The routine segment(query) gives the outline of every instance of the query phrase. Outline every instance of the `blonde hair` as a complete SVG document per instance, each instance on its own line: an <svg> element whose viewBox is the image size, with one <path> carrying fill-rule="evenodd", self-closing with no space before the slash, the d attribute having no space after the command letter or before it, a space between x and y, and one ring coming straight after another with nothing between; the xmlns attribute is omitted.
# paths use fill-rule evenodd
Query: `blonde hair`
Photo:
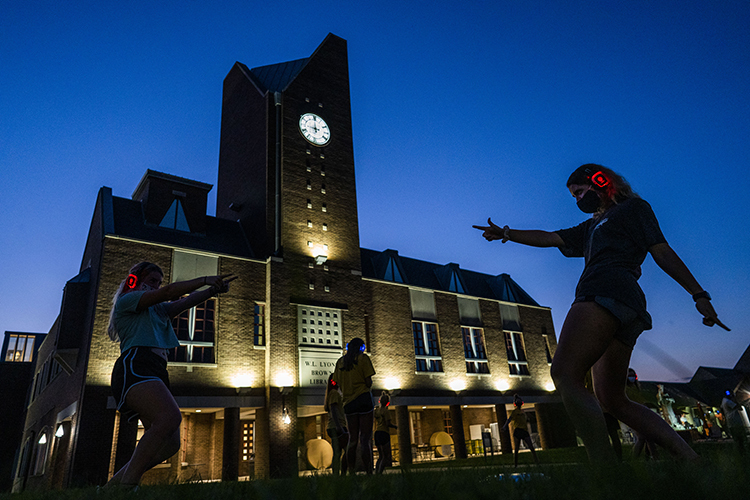
<svg viewBox="0 0 750 500"><path fill-rule="evenodd" d="M158 272L163 276L163 271L158 265L144 261L135 265L130 269L129 274L119 285L113 297L112 302L107 330L107 332L111 340L115 342L119 341L119 335L114 320L115 306L126 286L126 284L130 275L135 275L138 284L145 276L155 271Z"/></svg>

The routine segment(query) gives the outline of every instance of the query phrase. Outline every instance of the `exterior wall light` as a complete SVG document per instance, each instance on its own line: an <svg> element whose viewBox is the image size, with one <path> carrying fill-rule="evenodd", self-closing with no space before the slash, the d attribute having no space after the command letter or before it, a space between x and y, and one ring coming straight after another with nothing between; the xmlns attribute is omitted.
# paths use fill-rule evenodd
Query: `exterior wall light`
<svg viewBox="0 0 750 500"><path fill-rule="evenodd" d="M553 382L549 382L545 385L545 389L549 392L552 392L556 390L556 388Z"/></svg>
<svg viewBox="0 0 750 500"><path fill-rule="evenodd" d="M507 380L502 379L497 381L496 386L498 390L503 392L509 390L510 386Z"/></svg>
<svg viewBox="0 0 750 500"><path fill-rule="evenodd" d="M385 387L388 391L391 391L400 388L400 384L398 380L394 377L390 377L385 379L384 383Z"/></svg>
<svg viewBox="0 0 750 500"><path fill-rule="evenodd" d="M318 255L316 256L315 257L315 261L317 265L321 265L325 263L327 260L327 256L325 255Z"/></svg>
<svg viewBox="0 0 750 500"><path fill-rule="evenodd" d="M466 388L466 385L464 381L459 380L455 380L450 383L450 388L457 393L461 392L462 391Z"/></svg>

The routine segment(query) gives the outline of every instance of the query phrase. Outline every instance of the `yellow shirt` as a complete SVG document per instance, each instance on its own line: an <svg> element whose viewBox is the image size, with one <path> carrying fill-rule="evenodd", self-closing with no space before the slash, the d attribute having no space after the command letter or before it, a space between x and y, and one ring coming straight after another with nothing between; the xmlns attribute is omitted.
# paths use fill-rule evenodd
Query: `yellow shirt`
<svg viewBox="0 0 750 500"><path fill-rule="evenodd" d="M356 364L348 371L343 370L344 362L344 356L338 359L333 375L333 380L342 387L344 405L348 404L364 393L370 392L370 388L366 384L366 378L375 374L370 358L361 352L356 359Z"/></svg>
<svg viewBox="0 0 750 500"><path fill-rule="evenodd" d="M527 417L524 411L520 408L515 408L509 416L510 422L512 425L514 430L519 428L526 430L527 428Z"/></svg>
<svg viewBox="0 0 750 500"><path fill-rule="evenodd" d="M340 424L345 430L347 428L345 416L343 412L343 398L339 390L329 390L327 404L329 411L329 415L327 429L334 429L336 428L333 416L334 412L337 416Z"/></svg>
<svg viewBox="0 0 750 500"><path fill-rule="evenodd" d="M388 407L384 406L378 406L374 411L374 416L376 424L376 431L381 431L389 433L390 421L390 416L389 412Z"/></svg>

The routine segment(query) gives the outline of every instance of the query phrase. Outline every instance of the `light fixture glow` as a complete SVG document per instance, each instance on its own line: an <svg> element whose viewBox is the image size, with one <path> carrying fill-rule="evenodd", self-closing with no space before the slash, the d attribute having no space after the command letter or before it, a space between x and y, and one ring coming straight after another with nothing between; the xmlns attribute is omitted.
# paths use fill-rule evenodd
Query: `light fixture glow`
<svg viewBox="0 0 750 500"><path fill-rule="evenodd" d="M453 391L458 392L463 391L466 387L466 385L464 381L460 380L456 379L458 380L455 380L450 383L450 387Z"/></svg>
<svg viewBox="0 0 750 500"><path fill-rule="evenodd" d="M284 407L282 411L282 422L285 424L289 424L291 423L291 419L288 411L286 407Z"/></svg>
<svg viewBox="0 0 750 500"><path fill-rule="evenodd" d="M252 387L252 380L253 380L251 375L246 373L240 373L235 375L231 378L231 382L232 386L238 389L243 388Z"/></svg>
<svg viewBox="0 0 750 500"><path fill-rule="evenodd" d="M510 386L507 380L502 379L497 381L496 386L498 390L503 391L507 391L510 387Z"/></svg>
<svg viewBox="0 0 750 500"><path fill-rule="evenodd" d="M44 435L43 433L38 441L38 444L44 444L47 442L46 433Z"/></svg>
<svg viewBox="0 0 750 500"><path fill-rule="evenodd" d="M316 256L315 257L315 261L317 265L321 265L325 263L327 260L327 256L325 255L318 255Z"/></svg>
<svg viewBox="0 0 750 500"><path fill-rule="evenodd" d="M64 428L62 424L59 424L55 433L55 436L59 438L63 437L65 433Z"/></svg>
<svg viewBox="0 0 750 500"><path fill-rule="evenodd" d="M556 388L553 382L549 381L545 386L545 388L548 392L552 392L556 390Z"/></svg>
<svg viewBox="0 0 750 500"><path fill-rule="evenodd" d="M277 385L280 387L289 387L293 386L293 378L290 372L283 372L277 376Z"/></svg>
<svg viewBox="0 0 750 500"><path fill-rule="evenodd" d="M390 378L386 378L384 384L385 384L385 388L390 391L396 389L400 387L400 384L397 378L393 377L388 377Z"/></svg>

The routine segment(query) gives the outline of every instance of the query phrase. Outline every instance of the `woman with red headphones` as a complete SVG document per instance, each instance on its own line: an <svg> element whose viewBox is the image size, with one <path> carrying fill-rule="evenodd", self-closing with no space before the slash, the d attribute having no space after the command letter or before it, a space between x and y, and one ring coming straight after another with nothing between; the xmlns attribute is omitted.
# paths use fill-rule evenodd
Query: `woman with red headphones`
<svg viewBox="0 0 750 500"><path fill-rule="evenodd" d="M129 489L136 488L143 474L148 470L175 454L180 449L180 410L169 389L167 366L167 351L180 345L170 321L182 312L218 294L228 291L230 282L237 278L228 274L219 276L205 276L186 281L172 283L162 287L163 271L154 263L142 262L133 267L114 295L108 328L110 339L120 342L121 355L116 362L112 374L112 391L122 417L130 421L140 419L146 429L129 462L112 477L107 486L117 485Z"/></svg>
<svg viewBox="0 0 750 500"><path fill-rule="evenodd" d="M510 241L534 247L557 247L566 257L584 257L585 267L576 289L575 299L563 325L551 369L552 377L592 463L607 464L617 460L609 441L602 408L650 440L665 448L676 457L694 459L698 456L683 439L661 418L646 407L631 401L625 396L625 387L632 350L640 333L651 328L651 318L646 309L645 297L638 283L643 262L649 252L657 264L692 296L706 326L718 325L728 330L719 320L706 292L664 238L650 205L638 196L623 177L602 165L585 164L575 170L568 179L567 186L580 210L593 216L576 227L556 231L520 230L497 226L488 218L488 226L475 226L488 241ZM595 396L585 389L584 380L589 368L593 374Z"/></svg>

